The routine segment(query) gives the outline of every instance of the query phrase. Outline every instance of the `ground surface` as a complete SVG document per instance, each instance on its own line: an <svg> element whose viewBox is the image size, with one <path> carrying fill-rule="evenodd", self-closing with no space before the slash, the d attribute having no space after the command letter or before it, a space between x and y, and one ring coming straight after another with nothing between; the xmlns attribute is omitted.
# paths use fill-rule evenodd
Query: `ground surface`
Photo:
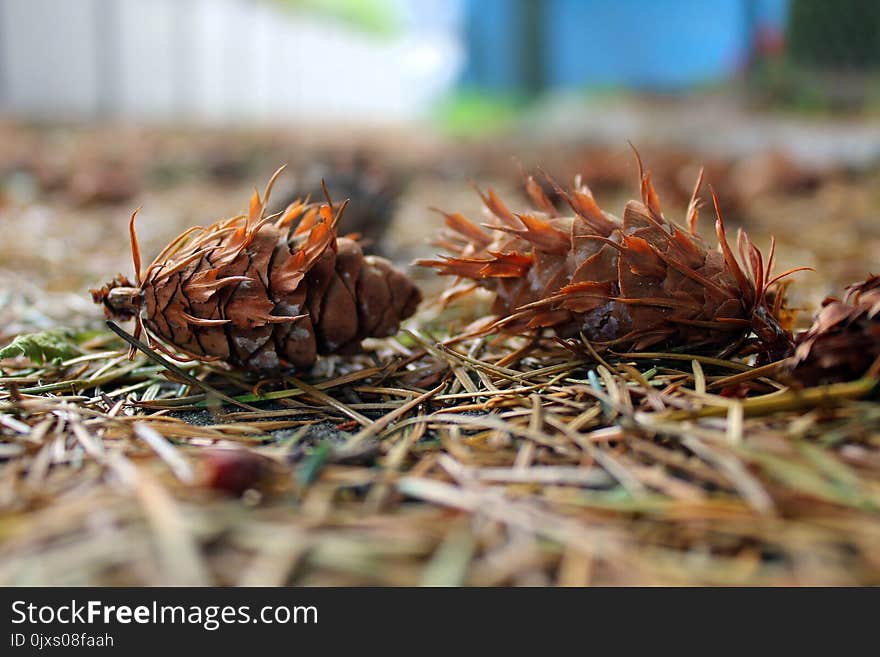
<svg viewBox="0 0 880 657"><path fill-rule="evenodd" d="M434 251L424 243L441 222L430 205L480 216L469 178L516 198L517 172L511 154L565 178L583 170L603 207L617 213L634 190L635 166L625 145L589 145L555 134L550 120L540 139L509 136L487 143L459 143L394 131L346 141L277 131L257 134L197 133L107 128L91 131L3 128L0 270L0 347L21 333L67 328L77 351L40 366L21 358L0 361L0 584L631 584L880 584L880 404L865 398L871 381L807 390L740 360L720 360L706 354L573 355L550 340L530 337L449 339L488 308L487 298L473 297L441 311L427 303L396 338L368 343L363 356L325 358L312 371L258 385L216 366L188 365L185 370L257 410L221 404L139 355L129 363L122 342L108 332L85 290L130 269L126 216L139 205L141 248L148 258L184 227L235 214L280 161L290 161L294 176L310 159L359 144L402 178L404 190L389 230L376 241L402 265ZM880 173L868 166L823 157L813 162L766 152L707 153L658 140L642 150L670 217L679 218L699 162L730 209L730 221L763 245L775 233L780 267L813 266L790 289L804 326L822 298L880 268ZM447 284L427 272L412 272L431 298Z"/></svg>

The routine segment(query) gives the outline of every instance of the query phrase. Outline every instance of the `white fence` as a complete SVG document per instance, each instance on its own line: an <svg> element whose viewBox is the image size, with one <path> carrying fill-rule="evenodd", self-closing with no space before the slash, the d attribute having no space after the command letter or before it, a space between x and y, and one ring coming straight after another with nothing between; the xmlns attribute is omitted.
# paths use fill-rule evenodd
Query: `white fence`
<svg viewBox="0 0 880 657"><path fill-rule="evenodd" d="M258 120L281 121L294 119L396 121L416 117L453 84L463 61L463 50L453 21L417 21L390 38L374 36L336 22L293 13L255 0L0 0L0 110L9 115L63 119L117 116L149 120L238 121ZM416 0L399 0L402 7L413 12L429 11L433 3Z"/></svg>

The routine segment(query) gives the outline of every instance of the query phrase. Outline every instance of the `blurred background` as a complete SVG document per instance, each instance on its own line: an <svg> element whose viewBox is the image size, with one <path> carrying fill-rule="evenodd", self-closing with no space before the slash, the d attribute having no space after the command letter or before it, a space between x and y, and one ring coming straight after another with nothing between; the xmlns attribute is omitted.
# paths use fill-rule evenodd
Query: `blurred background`
<svg viewBox="0 0 880 657"><path fill-rule="evenodd" d="M876 0L653 0L64 0L0 0L0 280L4 303L29 310L0 316L4 335L26 323L49 322L54 312L95 314L83 292L119 271L130 272L126 228L129 210L141 205L140 226L144 256L150 257L183 228L239 213L254 185L261 186L278 164L290 165L277 194L279 206L297 195L316 194L323 177L335 196L353 198L344 229L361 233L380 252L402 263L433 251L426 241L440 223L431 205L475 215L480 208L468 180L492 185L519 205L520 167L541 167L566 182L580 172L605 208L616 213L637 189L636 167L627 140L637 145L656 181L668 216L679 219L701 165L718 191L729 220L766 244L772 232L779 239L780 266L811 265L817 272L801 277L793 298L805 307L880 268L880 8ZM426 286L444 285L427 274L418 274Z"/></svg>

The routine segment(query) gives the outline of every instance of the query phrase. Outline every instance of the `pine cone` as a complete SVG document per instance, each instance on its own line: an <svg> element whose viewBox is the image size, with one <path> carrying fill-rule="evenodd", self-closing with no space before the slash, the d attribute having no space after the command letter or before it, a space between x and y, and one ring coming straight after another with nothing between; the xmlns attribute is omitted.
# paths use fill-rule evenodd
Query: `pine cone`
<svg viewBox="0 0 880 657"><path fill-rule="evenodd" d="M132 247L137 277L136 287L120 276L100 290L92 290L94 302L103 304L108 317L137 318L136 335L145 330L148 337L156 337L195 360L224 360L237 367L268 372L287 366L309 368L318 354L347 353L357 350L363 337L385 337L396 332L400 321L412 314L422 297L412 282L385 259L364 255L357 241L337 237L336 227L345 205L334 214L332 206L294 203L280 216L264 216L275 174L262 200L255 191L248 214L186 231L170 243L141 275L133 214L131 222ZM159 342L156 347L172 356Z"/></svg>
<svg viewBox="0 0 880 657"><path fill-rule="evenodd" d="M358 233L379 246L386 230L393 217L400 192L400 184L396 178L370 158L362 153L356 153L349 158L332 157L324 164L311 164L304 172L294 193L289 195L280 209L302 197L321 198L323 181L326 177L329 191L334 198L349 198L351 203L340 223L342 233Z"/></svg>
<svg viewBox="0 0 880 657"><path fill-rule="evenodd" d="M492 328L513 332L550 327L562 338L582 334L599 345L638 350L657 345L699 347L729 345L754 330L765 358L776 359L791 353L791 335L777 323L777 310L767 301L767 290L787 273L771 278L772 249L767 263L745 233L738 241L742 267L728 245L720 212L716 224L721 250L711 250L695 231L699 202L700 174L687 214L688 231L662 216L657 195L639 160L642 200L626 203L622 222L600 210L588 188L578 185L570 192L549 181L575 214L563 217L533 177L526 178L526 190L538 212L534 214L513 214L491 190L481 196L491 215L487 231L458 214L445 214L448 231L438 243L455 255L417 263L437 268L440 274L465 277L496 293L493 311L500 317ZM466 289L464 285L446 294L451 297Z"/></svg>
<svg viewBox="0 0 880 657"><path fill-rule="evenodd" d="M880 276L871 276L866 280L848 287L845 301L830 298L826 299L811 328L799 336L790 371L805 385L813 385L853 380L862 376L880 359Z"/></svg>

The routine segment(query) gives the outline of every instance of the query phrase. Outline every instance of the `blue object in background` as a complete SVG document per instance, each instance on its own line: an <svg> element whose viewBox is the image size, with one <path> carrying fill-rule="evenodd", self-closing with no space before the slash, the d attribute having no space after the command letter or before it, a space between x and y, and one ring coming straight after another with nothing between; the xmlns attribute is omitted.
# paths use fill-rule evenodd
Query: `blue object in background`
<svg viewBox="0 0 880 657"><path fill-rule="evenodd" d="M561 0L536 0L541 15L537 66L545 89L605 87L623 87L648 90L675 90L728 78L747 63L756 29L784 30L788 0ZM530 27L527 6L532 0L466 0L468 63L463 80L465 85L495 92L526 92L532 82L524 44Z"/></svg>
<svg viewBox="0 0 880 657"><path fill-rule="evenodd" d="M520 47L519 40L523 30L522 15L518 10L518 3L513 0L466 0L465 11L465 24L467 51L467 61L462 81L464 85L495 92L514 91L522 86Z"/></svg>

